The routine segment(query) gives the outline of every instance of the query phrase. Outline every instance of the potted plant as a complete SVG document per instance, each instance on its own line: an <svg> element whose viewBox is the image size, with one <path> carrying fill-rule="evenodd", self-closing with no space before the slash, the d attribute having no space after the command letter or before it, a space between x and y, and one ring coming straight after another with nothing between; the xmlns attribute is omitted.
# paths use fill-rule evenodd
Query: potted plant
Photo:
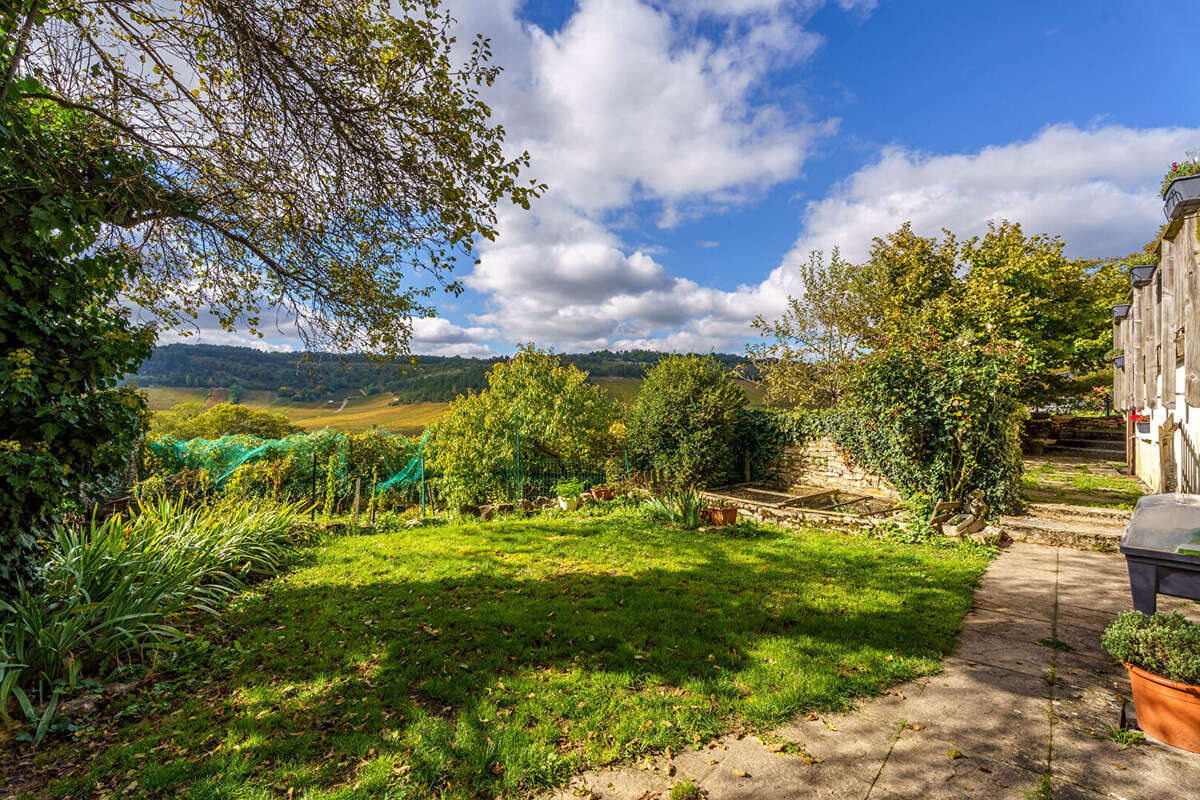
<svg viewBox="0 0 1200 800"><path fill-rule="evenodd" d="M568 479L557 482L552 489L557 496L559 506L562 510L570 512L575 510L579 507L584 488L583 482L576 479Z"/></svg>
<svg viewBox="0 0 1200 800"><path fill-rule="evenodd" d="M1172 218L1176 209L1183 203L1193 204L1200 199L1200 161L1195 157L1196 153L1189 153L1189 159L1183 162L1174 162L1164 176L1162 182L1162 194L1164 201L1164 212L1168 219Z"/></svg>
<svg viewBox="0 0 1200 800"><path fill-rule="evenodd" d="M1102 644L1106 651L1125 666L1129 673L1138 725L1145 733L1167 744L1193 752L1200 752L1200 627L1177 613L1148 615L1131 610L1120 615L1103 633Z"/></svg>
<svg viewBox="0 0 1200 800"><path fill-rule="evenodd" d="M737 516L737 507L730 504L723 500L716 500L705 506L703 512L705 517L714 525L720 527L730 525L736 522Z"/></svg>

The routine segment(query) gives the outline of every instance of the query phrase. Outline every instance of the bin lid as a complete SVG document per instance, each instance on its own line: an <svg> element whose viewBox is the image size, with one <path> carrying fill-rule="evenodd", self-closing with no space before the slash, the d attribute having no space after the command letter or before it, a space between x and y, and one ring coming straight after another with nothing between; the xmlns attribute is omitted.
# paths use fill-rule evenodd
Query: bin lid
<svg viewBox="0 0 1200 800"><path fill-rule="evenodd" d="M1130 522L1122 538L1120 551L1126 552L1130 549L1182 556L1200 558L1200 495L1192 494L1170 493L1144 496L1138 500Z"/></svg>

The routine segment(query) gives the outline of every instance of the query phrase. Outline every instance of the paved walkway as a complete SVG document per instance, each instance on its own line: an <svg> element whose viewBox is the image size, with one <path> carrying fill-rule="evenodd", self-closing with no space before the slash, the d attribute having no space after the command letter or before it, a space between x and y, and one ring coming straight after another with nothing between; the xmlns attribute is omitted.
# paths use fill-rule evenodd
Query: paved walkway
<svg viewBox="0 0 1200 800"><path fill-rule="evenodd" d="M703 749L636 765L599 770L579 776L555 798L642 800L669 796L671 785L687 777L696 783L711 800L819 798L863 800L967 798L1085 800L1170 800L1200 797L1200 757L1148 743L1125 748L1105 737L1120 722L1128 691L1128 677L1100 650L1099 635L1115 614L1131 606L1123 557L1018 543L1005 550L987 572L943 674L907 684L894 693L865 702L852 713L797 719L774 733L803 747L803 755L773 752L755 737L721 739ZM1160 611L1186 606L1160 596ZM1038 794L1047 775L1052 795ZM1189 603L1188 615L1200 619Z"/></svg>

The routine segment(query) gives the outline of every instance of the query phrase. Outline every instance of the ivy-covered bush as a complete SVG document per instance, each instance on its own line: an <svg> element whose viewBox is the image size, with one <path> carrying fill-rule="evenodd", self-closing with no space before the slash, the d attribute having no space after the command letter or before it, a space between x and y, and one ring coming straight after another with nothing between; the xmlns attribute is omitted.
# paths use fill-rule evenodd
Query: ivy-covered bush
<svg viewBox="0 0 1200 800"><path fill-rule="evenodd" d="M1200 627L1176 612L1170 614L1158 613L1150 617L1136 610L1123 613L1107 628L1102 637L1102 646L1114 658L1122 663L1131 664L1152 673L1171 680L1193 685L1200 685Z"/></svg>
<svg viewBox="0 0 1200 800"><path fill-rule="evenodd" d="M754 479L769 478L770 467L783 449L827 434L857 466L888 479L916 512L923 513L937 500L961 499L971 490L981 488L994 512L1013 508L1018 501L1021 470L1019 431L1024 407L1013 397L1023 372L1024 356L1009 344L976 342L965 338L944 340L932 332L920 340L897 340L864 357L856 367L849 398L839 408L827 410L743 411L739 428L741 446L749 455Z"/></svg>
<svg viewBox="0 0 1200 800"><path fill-rule="evenodd" d="M712 485L726 482L735 475L739 459L739 424L746 399L745 391L712 356L668 356L649 369L627 416L627 445L631 466L636 470L656 472L676 485Z"/></svg>
<svg viewBox="0 0 1200 800"><path fill-rule="evenodd" d="M0 102L0 311L0 513L0 597L14 596L17 583L32 578L38 539L48 536L66 502L83 497L91 501L115 487L124 475L128 457L145 425L145 405L135 391L117 388L117 382L149 355L155 337L151 328L134 326L117 298L138 265L137 256L121 247L97 247L101 220L107 219L114 195L138 190L148 169L145 162L114 147L104 131L60 109L19 107ZM49 167L68 162L71 168L56 174Z"/></svg>

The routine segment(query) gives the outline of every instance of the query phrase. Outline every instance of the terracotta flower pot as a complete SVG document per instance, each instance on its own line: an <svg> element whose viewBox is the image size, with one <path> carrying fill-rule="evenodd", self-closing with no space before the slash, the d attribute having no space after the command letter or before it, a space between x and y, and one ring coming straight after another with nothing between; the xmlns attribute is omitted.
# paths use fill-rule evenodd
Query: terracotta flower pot
<svg viewBox="0 0 1200 800"><path fill-rule="evenodd" d="M1174 681L1146 671L1134 665L1125 664L1129 673L1137 717L1138 726L1147 734L1165 743L1188 751L1200 753L1200 687Z"/></svg>
<svg viewBox="0 0 1200 800"><path fill-rule="evenodd" d="M613 491L611 488L603 487L593 487L591 491L596 500L611 500L613 495Z"/></svg>
<svg viewBox="0 0 1200 800"><path fill-rule="evenodd" d="M737 514L737 507L708 507L703 510L705 516L717 527L729 525L736 522Z"/></svg>

